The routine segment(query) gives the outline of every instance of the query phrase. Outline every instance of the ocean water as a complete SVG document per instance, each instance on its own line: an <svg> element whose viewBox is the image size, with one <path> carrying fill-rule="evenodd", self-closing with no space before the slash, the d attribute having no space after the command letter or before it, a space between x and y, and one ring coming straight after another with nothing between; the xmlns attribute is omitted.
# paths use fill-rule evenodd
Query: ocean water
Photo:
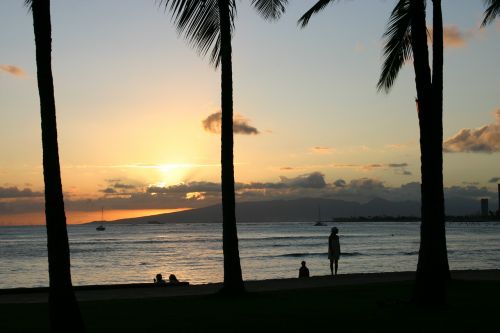
<svg viewBox="0 0 500 333"><path fill-rule="evenodd" d="M196 284L222 281L223 266L221 244L221 226L217 224L178 224L157 225L107 225L106 231L98 232L93 225L68 226L71 252L72 276L74 285L152 282L155 275L161 272L165 277L174 272L179 279ZM329 232L333 224L322 227L314 226L310 223L246 223L238 225L240 255L244 279L248 280L297 277L301 260L306 261L312 275L329 275L329 261L326 256ZM339 228L342 255L339 262L339 274L415 270L419 243L419 223L374 223L346 222L334 224ZM45 226L35 227L0 227L0 288L48 286L46 239ZM500 222L478 223L447 223L447 239L450 269L500 269Z"/></svg>

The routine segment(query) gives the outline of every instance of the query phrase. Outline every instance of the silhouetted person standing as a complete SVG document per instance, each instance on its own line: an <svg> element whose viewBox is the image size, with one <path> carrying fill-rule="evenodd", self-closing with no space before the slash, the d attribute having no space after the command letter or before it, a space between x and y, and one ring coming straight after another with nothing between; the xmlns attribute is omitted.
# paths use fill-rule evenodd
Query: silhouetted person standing
<svg viewBox="0 0 500 333"><path fill-rule="evenodd" d="M303 261L301 262L301 266L299 270L299 278L308 278L310 276L309 271L310 270L306 267L306 263L307 262Z"/></svg>
<svg viewBox="0 0 500 333"><path fill-rule="evenodd" d="M333 276L334 272L333 268L335 264L335 275L337 275L338 266L338 262L340 255L341 251L340 250L340 245L338 233L338 228L334 227L331 229L331 233L329 237L328 256L330 260L330 265L331 273Z"/></svg>

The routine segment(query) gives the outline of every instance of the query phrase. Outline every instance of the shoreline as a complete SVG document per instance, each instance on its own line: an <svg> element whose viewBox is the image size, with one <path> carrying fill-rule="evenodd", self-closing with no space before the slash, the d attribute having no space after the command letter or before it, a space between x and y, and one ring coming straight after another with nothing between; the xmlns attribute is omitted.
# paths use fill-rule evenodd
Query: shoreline
<svg viewBox="0 0 500 333"><path fill-rule="evenodd" d="M195 296L215 294L221 289L223 283L214 283L184 286L166 286L160 287L150 283L133 284L91 285L73 287L79 302L102 300L129 299L142 299L184 296ZM268 292L290 290L322 288L338 286L371 284L376 283L407 282L413 281L415 277L415 272L405 272L362 273L339 275L335 277L329 276L314 276L304 279L294 278L244 281L247 292ZM39 287L37 288L22 288L0 289L0 304L46 303L48 299L48 287ZM493 270L457 270L451 271L452 279L461 280L500 281L500 269Z"/></svg>

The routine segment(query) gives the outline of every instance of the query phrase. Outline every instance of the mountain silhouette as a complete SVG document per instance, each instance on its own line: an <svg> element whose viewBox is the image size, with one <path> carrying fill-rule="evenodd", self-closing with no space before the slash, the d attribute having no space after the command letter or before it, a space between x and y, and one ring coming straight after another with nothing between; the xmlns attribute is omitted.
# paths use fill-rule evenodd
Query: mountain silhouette
<svg viewBox="0 0 500 333"><path fill-rule="evenodd" d="M420 203L416 201L391 201L380 198L375 198L365 203L361 203L336 199L308 198L300 199L245 202L236 203L237 222L312 222L318 220L318 206L321 211L321 220L330 221L334 218L367 216L389 216L393 217L402 216L420 216ZM221 204L185 211L148 216L115 220L107 223L139 224L144 223L173 223L177 222L188 223L222 223L222 211ZM480 201L458 197L446 198L446 209L447 215L461 216L474 214L479 215ZM102 223L100 220L90 223Z"/></svg>
<svg viewBox="0 0 500 333"><path fill-rule="evenodd" d="M312 222L318 220L318 207L321 211L321 220L330 221L334 218L339 217L364 216L403 216L418 216L420 211L420 204L415 201L392 202L384 199L376 198L366 203L353 202L335 199L303 198L303 199L248 202L238 202L236 206L237 222ZM147 223L170 223L174 222L191 223L209 223L222 221L222 213L221 204L185 211L133 218L121 219L110 222L113 223L133 224Z"/></svg>

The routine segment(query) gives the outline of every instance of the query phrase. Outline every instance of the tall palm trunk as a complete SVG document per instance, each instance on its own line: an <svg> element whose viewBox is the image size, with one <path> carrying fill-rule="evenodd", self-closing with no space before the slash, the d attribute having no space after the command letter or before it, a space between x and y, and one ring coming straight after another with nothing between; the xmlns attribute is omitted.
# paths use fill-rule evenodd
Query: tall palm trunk
<svg viewBox="0 0 500 333"><path fill-rule="evenodd" d="M224 266L224 284L223 291L229 293L238 293L244 291L238 246L238 242L235 211L235 204L233 150L233 119L232 74L231 25L229 9L229 2L226 0L218 0L220 24L221 52L221 109L222 117L221 140L221 176L222 198L223 222L223 244Z"/></svg>
<svg viewBox="0 0 500 333"><path fill-rule="evenodd" d="M41 113L44 181L45 185L45 206L47 237L49 273L49 309L50 329L54 332L84 332L83 322L78 305L72 287L70 268L70 258L61 180L57 139L56 114L53 81L51 65L51 33L50 0L32 0L32 6L36 51L37 74Z"/></svg>
<svg viewBox="0 0 500 333"><path fill-rule="evenodd" d="M436 246L433 253L436 257L437 274L444 275L441 277L447 280L451 279L449 268L446 239L445 222L445 207L443 177L443 90L443 49L444 45L443 38L443 20L442 15L441 0L433 0L433 70L432 74L433 106L432 121L433 127L432 131L433 135L433 154L435 178L436 184L433 192L435 195L434 201L436 205L435 212L435 220L433 233L435 238Z"/></svg>
<svg viewBox="0 0 500 333"><path fill-rule="evenodd" d="M439 2L434 3L439 9L434 22L439 26L435 36L434 44L437 52L437 58L434 59L436 86L434 87L431 80L427 42L424 0L411 0L410 4L412 13L411 33L415 75L420 133L421 165L421 234L421 238L416 278L415 301L421 304L443 304L446 299L446 273L448 269L444 228L444 204L442 166L442 42L442 21Z"/></svg>

